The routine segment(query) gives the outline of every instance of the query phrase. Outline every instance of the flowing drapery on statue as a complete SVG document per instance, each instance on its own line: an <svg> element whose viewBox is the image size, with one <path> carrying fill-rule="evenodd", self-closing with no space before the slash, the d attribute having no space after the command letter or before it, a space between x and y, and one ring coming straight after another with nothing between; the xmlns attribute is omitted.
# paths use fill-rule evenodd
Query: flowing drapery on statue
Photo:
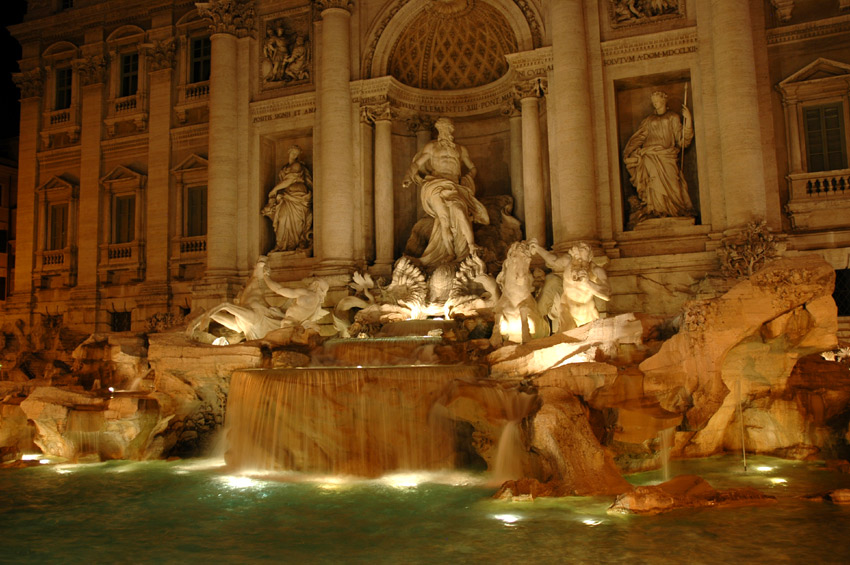
<svg viewBox="0 0 850 565"><path fill-rule="evenodd" d="M429 142L414 158L403 184L405 189L414 183L421 186L420 195L424 211L435 220L427 246L420 260L426 266L433 266L462 260L471 254L475 254L475 247L472 223L489 224L489 216L483 204L475 198L474 178L476 169L469 156L466 148L455 143L453 138L454 126L449 118L439 118L435 124L438 134L437 139ZM461 176L463 166L468 170Z"/></svg>
<svg viewBox="0 0 850 565"><path fill-rule="evenodd" d="M649 218L694 216L693 205L688 193L688 188L679 163L680 150L690 145L694 135L690 111L683 105L682 110L684 121L676 113L667 110L667 94L657 91L650 96L656 112L643 120L638 129L629 139L623 152L625 165L630 175L630 179L637 192L639 203L633 207L632 216L637 222Z"/></svg>
<svg viewBox="0 0 850 565"><path fill-rule="evenodd" d="M289 151L289 161L281 169L278 175L278 182L269 193L267 205L262 209L262 214L271 219L275 233L276 243L273 251L290 251L305 250L311 248L313 235L312 226L312 178L309 170L300 158L301 148L294 144Z"/></svg>

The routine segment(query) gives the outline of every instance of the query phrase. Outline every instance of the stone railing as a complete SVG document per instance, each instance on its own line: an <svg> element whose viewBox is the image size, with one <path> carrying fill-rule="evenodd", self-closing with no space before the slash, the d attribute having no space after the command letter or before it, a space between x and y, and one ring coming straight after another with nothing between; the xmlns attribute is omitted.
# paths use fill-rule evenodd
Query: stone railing
<svg viewBox="0 0 850 565"><path fill-rule="evenodd" d="M186 237L180 238L180 255L195 254L201 254L206 253L206 236L197 236L193 237Z"/></svg>
<svg viewBox="0 0 850 565"><path fill-rule="evenodd" d="M69 261L68 256L69 250L67 249L53 250L46 250L41 252L41 269L50 270L62 269Z"/></svg>
<svg viewBox="0 0 850 565"><path fill-rule="evenodd" d="M840 170L793 174L788 176L791 187L791 200L829 197L845 197L850 198L850 168Z"/></svg>
<svg viewBox="0 0 850 565"><path fill-rule="evenodd" d="M183 99L188 102L207 99L209 98L210 85L208 81L205 82L189 84L184 86L184 95Z"/></svg>
<svg viewBox="0 0 850 565"><path fill-rule="evenodd" d="M49 125L58 125L70 122L71 118L71 113L69 109L55 111L50 113L49 120Z"/></svg>
<svg viewBox="0 0 850 565"><path fill-rule="evenodd" d="M107 250L107 256L110 262L117 260L133 260L133 250L136 245L127 243L129 244L109 244Z"/></svg>

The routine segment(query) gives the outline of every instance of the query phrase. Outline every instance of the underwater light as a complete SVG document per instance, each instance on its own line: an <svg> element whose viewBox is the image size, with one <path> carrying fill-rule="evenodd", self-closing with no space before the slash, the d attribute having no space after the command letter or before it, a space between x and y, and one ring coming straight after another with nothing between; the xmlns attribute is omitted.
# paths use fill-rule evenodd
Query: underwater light
<svg viewBox="0 0 850 565"><path fill-rule="evenodd" d="M425 479L425 474L396 474L394 475L389 475L383 478L383 482L394 488L401 489L417 488Z"/></svg>
<svg viewBox="0 0 850 565"><path fill-rule="evenodd" d="M241 476L226 476L221 478L221 481L228 487L241 489L254 487L259 485L259 482L249 477Z"/></svg>
<svg viewBox="0 0 850 565"><path fill-rule="evenodd" d="M521 516L513 514L497 514L492 517L501 521L506 525L511 525L521 520Z"/></svg>
<svg viewBox="0 0 850 565"><path fill-rule="evenodd" d="M759 466L755 468L757 471L764 472L768 472L774 470L774 467L768 466Z"/></svg>
<svg viewBox="0 0 850 565"><path fill-rule="evenodd" d="M43 465L45 464L49 464L50 462L50 460L48 459L40 459L38 462Z"/></svg>
<svg viewBox="0 0 850 565"><path fill-rule="evenodd" d="M42 456L42 454L38 453L40 454L23 454L21 458L22 461L28 461L39 460Z"/></svg>
<svg viewBox="0 0 850 565"><path fill-rule="evenodd" d="M779 478L775 477L769 479L771 483L775 484L773 485L786 484L787 480L783 478Z"/></svg>
<svg viewBox="0 0 850 565"><path fill-rule="evenodd" d="M602 524L602 521L600 520L588 518L586 519L581 520L584 524L592 527L595 526Z"/></svg>

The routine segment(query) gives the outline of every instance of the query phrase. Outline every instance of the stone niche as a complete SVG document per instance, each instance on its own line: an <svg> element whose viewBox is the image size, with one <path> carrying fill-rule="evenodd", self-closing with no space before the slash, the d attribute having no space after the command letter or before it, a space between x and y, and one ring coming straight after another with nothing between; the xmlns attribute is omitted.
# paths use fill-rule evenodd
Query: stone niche
<svg viewBox="0 0 850 565"><path fill-rule="evenodd" d="M632 135L637 132L643 120L654 113L651 96L656 90L667 93L667 109L681 116L681 111L684 95L685 85L689 85L687 105L694 116L694 130L699 127L700 122L694 108L690 76L688 71L677 72L636 77L615 81L617 116L618 160L620 171L623 223L622 230L629 231L635 228L630 222L637 193L623 159L623 152ZM679 163L688 187L688 191L696 216L693 223L701 225L698 172L697 167L696 131L695 137L679 156Z"/></svg>

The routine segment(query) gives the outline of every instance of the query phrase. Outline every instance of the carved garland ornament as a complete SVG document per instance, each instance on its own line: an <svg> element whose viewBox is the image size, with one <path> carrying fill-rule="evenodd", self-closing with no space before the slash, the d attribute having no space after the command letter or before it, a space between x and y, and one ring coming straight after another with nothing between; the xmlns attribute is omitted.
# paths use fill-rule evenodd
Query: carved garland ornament
<svg viewBox="0 0 850 565"><path fill-rule="evenodd" d="M237 2L233 0L213 0L209 2L199 2L195 4L201 17L206 18L210 20L209 30L213 33L225 33L234 35L238 37L244 37L253 33L255 16L253 2Z"/></svg>
<svg viewBox="0 0 850 565"><path fill-rule="evenodd" d="M37 97L43 96L43 76L41 68L36 68L31 70L14 74L13 79L16 85L20 90L22 99Z"/></svg>

